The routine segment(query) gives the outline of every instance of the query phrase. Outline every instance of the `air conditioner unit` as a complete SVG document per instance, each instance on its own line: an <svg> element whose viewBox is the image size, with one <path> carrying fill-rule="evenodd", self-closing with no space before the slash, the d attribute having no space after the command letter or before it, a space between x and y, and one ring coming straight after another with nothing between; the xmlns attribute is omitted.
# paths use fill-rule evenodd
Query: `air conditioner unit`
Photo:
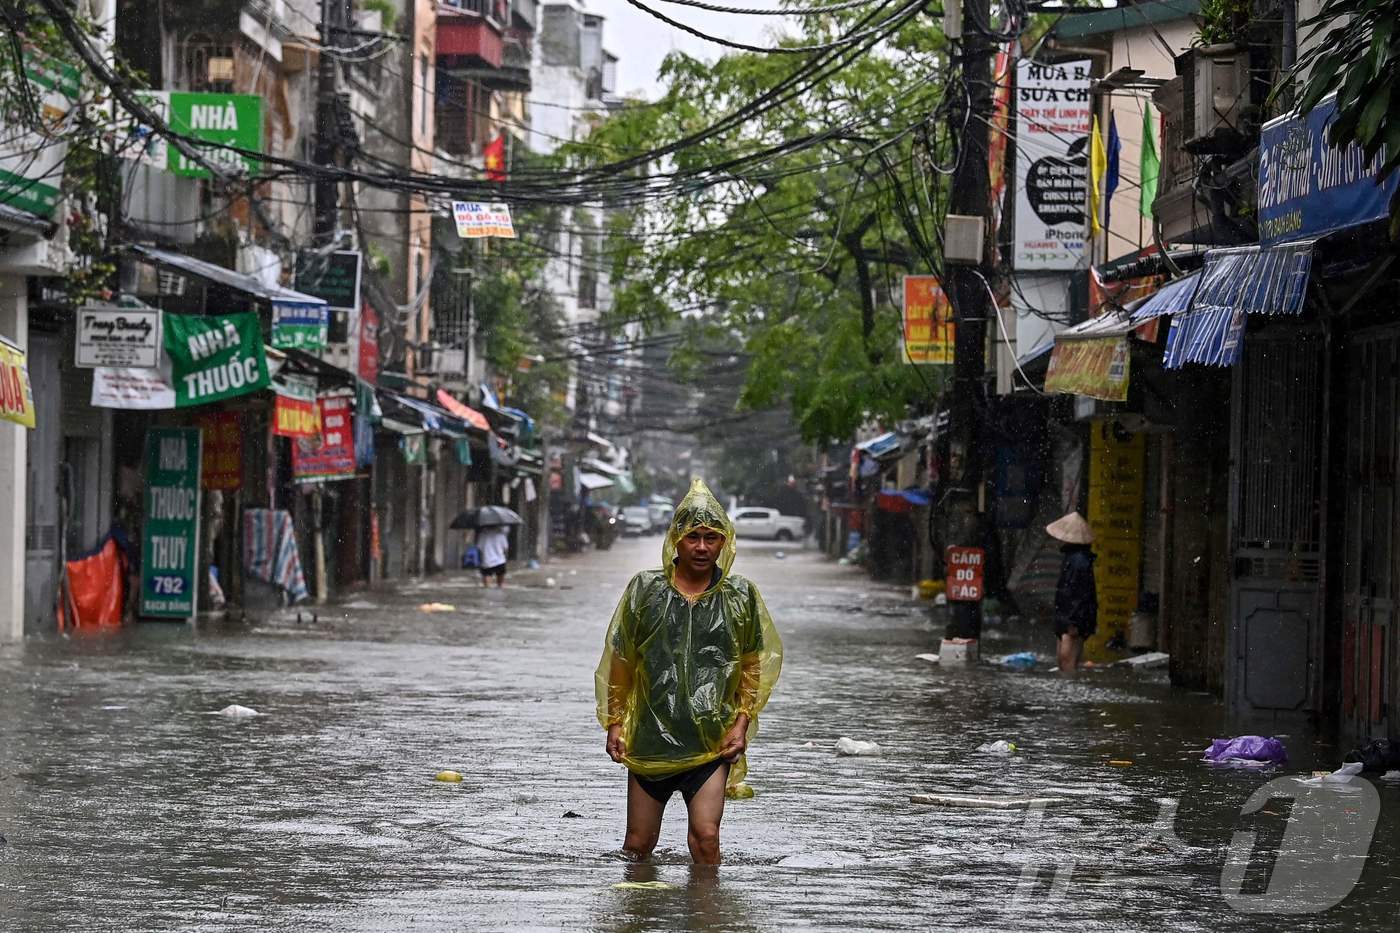
<svg viewBox="0 0 1400 933"><path fill-rule="evenodd" d="M1246 142L1244 116L1249 107L1248 50L1234 45L1222 44L1192 49L1178 59L1178 71L1183 76L1186 129L1184 149L1195 154L1234 153Z"/></svg>

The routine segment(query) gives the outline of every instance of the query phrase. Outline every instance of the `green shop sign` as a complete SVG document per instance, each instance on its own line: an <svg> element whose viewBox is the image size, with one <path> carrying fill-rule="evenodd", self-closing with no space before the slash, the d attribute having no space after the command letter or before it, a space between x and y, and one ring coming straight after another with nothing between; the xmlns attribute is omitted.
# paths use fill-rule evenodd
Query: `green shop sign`
<svg viewBox="0 0 1400 933"><path fill-rule="evenodd" d="M146 617L190 619L197 613L197 583L198 549L201 503L201 431L197 428L153 428L148 431L146 447L145 500L142 551L140 614Z"/></svg>
<svg viewBox="0 0 1400 933"><path fill-rule="evenodd" d="M261 97L250 95L183 92L169 92L166 119L169 126L174 132L203 141L231 146L250 152L263 152L263 101ZM234 173L257 174L261 165L257 159L223 148L198 147L207 160ZM199 164L188 159L173 146L168 146L167 169L174 174L194 178L209 178L211 173Z"/></svg>
<svg viewBox="0 0 1400 933"><path fill-rule="evenodd" d="M239 396L267 388L270 380L258 316L254 313L206 316L167 315L165 319L164 345L171 362L176 408L199 405Z"/></svg>

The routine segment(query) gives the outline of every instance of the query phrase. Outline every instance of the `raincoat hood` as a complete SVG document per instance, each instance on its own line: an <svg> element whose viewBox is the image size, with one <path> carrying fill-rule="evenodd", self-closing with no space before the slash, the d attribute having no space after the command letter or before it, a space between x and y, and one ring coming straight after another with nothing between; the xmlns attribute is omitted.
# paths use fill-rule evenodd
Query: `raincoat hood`
<svg viewBox="0 0 1400 933"><path fill-rule="evenodd" d="M734 526L723 507L702 479L697 478L692 481L690 489L675 510L663 544L662 567L669 582L673 576L679 541L692 531L703 528L723 534L725 541L715 561L723 576L728 577L736 556L736 536Z"/></svg>

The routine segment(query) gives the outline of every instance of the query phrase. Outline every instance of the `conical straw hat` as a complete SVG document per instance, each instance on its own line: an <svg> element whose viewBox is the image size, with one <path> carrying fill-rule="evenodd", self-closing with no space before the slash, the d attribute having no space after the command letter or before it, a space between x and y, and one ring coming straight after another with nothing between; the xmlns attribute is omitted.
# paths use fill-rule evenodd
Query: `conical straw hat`
<svg viewBox="0 0 1400 933"><path fill-rule="evenodd" d="M1071 512L1045 527L1047 532L1052 537L1065 543L1086 545L1092 543L1094 539L1092 531L1087 521L1077 512Z"/></svg>

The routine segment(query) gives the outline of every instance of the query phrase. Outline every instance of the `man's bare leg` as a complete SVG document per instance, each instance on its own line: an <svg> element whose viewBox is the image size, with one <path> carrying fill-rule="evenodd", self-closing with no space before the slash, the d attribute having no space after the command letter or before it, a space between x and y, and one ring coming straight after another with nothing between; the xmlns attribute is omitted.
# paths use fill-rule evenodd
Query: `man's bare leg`
<svg viewBox="0 0 1400 933"><path fill-rule="evenodd" d="M1058 670L1072 672L1078 669L1082 652L1083 639L1079 636L1077 627L1070 626L1069 631L1058 639L1057 650Z"/></svg>
<svg viewBox="0 0 1400 933"><path fill-rule="evenodd" d="M721 860L719 837L725 802L725 790L729 769L727 762L714 771L688 805L688 844L694 863L698 865L718 865Z"/></svg>
<svg viewBox="0 0 1400 933"><path fill-rule="evenodd" d="M657 801L640 786L635 777L629 773L628 786L627 826L623 847L624 855L636 859L644 859L650 856L659 838L665 804Z"/></svg>

